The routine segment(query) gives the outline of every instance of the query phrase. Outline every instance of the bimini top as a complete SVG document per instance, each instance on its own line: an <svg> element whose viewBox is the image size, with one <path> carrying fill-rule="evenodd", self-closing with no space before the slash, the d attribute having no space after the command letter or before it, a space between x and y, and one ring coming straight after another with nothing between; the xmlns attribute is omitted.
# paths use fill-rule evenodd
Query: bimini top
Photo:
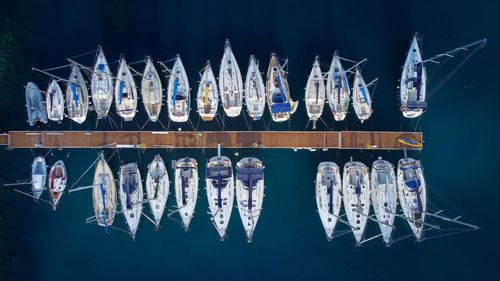
<svg viewBox="0 0 500 281"><path fill-rule="evenodd" d="M223 179L228 178L232 176L232 167L223 167L217 166L219 167L210 167L206 169L206 176L207 178L216 180L219 179L219 175L221 179Z"/></svg>
<svg viewBox="0 0 500 281"><path fill-rule="evenodd" d="M291 110L291 104L289 103L276 103L271 105L271 112L274 113L290 112ZM273 102L275 102L274 99L273 97Z"/></svg>
<svg viewBox="0 0 500 281"><path fill-rule="evenodd" d="M131 207L130 195L136 191L137 189L135 174L134 173L130 173L126 175L127 178L125 182L122 186L123 191L126 193L126 204L127 209L131 209L132 205Z"/></svg>
<svg viewBox="0 0 500 281"><path fill-rule="evenodd" d="M414 191L418 189L416 188L419 188L421 184L421 182L420 180L410 179L412 180L407 180L405 183L405 184L409 189L410 191Z"/></svg>
<svg viewBox="0 0 500 281"><path fill-rule="evenodd" d="M242 181L243 185L248 188L249 187L253 189L256 185L258 181L263 179L263 169L261 168L239 168L237 171L237 180L238 180Z"/></svg>

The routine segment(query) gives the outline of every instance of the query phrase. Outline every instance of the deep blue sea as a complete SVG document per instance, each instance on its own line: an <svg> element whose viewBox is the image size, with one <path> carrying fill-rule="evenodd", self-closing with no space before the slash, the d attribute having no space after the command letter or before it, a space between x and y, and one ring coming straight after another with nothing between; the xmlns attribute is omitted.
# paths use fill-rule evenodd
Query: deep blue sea
<svg viewBox="0 0 500 281"><path fill-rule="evenodd" d="M44 89L49 81L47 77L31 71L31 67L48 68L66 64L65 58L91 51L101 44L110 62L123 54L130 63L150 55L156 60L165 60L181 54L195 96L200 71L207 60L211 60L217 75L225 39L229 37L242 73L246 73L249 55L254 54L260 61L261 71L266 72L271 52L289 60L289 82L293 99L302 101L307 78L316 54L320 56L324 71L328 70L334 50L338 50L343 57L355 60L369 58L362 71L367 81L380 77L373 99L374 114L367 122L359 124L352 109L345 122L334 122L330 112L325 112L317 130L339 130L422 131L425 140L422 152L409 152L410 156L422 161L429 190L428 199L436 209L443 209L451 218L465 213L466 220L480 226L482 230L415 243L411 238L386 248L380 237L357 248L352 235L346 235L328 242L316 210L314 183L317 164L322 161L334 161L341 167L352 157L369 165L380 156L396 165L403 153L398 151L336 150L310 152L304 150L222 149L235 164L241 157L253 155L264 161L266 193L263 210L251 244L247 244L238 211L234 208L228 230L228 239L222 243L210 222L203 177L206 159L216 154L216 150L182 149L122 150L108 162L117 173L120 161L139 162L143 176L155 154L160 153L170 168L170 161L188 156L196 158L200 164L200 193L190 231L186 232L174 221L164 216L159 232L143 217L135 242L126 234L116 230L107 234L101 227L84 223L93 214L91 190L65 194L56 213L46 203L38 203L5 187L0 190L0 280L390 280L497 280L499 222L496 210L500 194L497 159L500 155L498 106L500 99L497 83L500 76L499 31L500 2L494 1L247 1L48 1L0 0L0 131L19 130L96 130L96 113L92 112L82 126L68 120L60 124L52 123L31 129L27 123L23 85L32 79ZM487 37L489 43L474 55L429 101L429 109L419 121L404 119L398 109L396 90L406 49L414 32L422 34L424 58L469 41ZM29 178L33 155L44 154L49 150L0 149L0 183ZM61 159L66 162L71 187L97 156L97 150L67 149L50 152L46 158L49 165ZM307 123L305 107L301 104L289 124L271 124L271 130L304 130ZM122 124L124 130L138 130L148 119L140 102L135 121ZM247 130L244 117L226 120L226 130ZM395 237L410 233L405 222L397 218ZM198 125L200 130L221 130L216 122ZM366 237L378 234L378 225L368 222ZM92 169L76 186L91 184L93 175ZM189 125L170 124L170 130L193 130ZM429 83L431 88L451 69L451 65ZM94 55L77 58L82 64L92 65ZM175 199L172 186L166 208L173 209ZM160 125L148 123L143 130L164 130ZM265 130L264 122L254 122L251 130ZM115 221L115 227L127 228L120 214ZM97 130L110 130L109 122L99 122ZM70 70L64 69L53 73L66 77ZM168 117L164 109L160 119L167 126ZM190 118L196 126L198 119L194 110ZM111 112L115 120L119 120L113 105ZM266 109L265 119L268 123L270 116Z"/></svg>

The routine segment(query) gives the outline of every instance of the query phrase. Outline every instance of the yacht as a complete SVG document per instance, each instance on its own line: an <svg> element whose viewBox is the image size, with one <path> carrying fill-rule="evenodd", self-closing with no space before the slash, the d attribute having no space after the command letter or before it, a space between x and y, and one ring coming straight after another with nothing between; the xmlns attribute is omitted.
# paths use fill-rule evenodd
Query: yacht
<svg viewBox="0 0 500 281"><path fill-rule="evenodd" d="M177 162L175 170L175 192L178 211L186 231L189 229L189 225L194 213L198 195L198 165L195 159L186 157L179 160Z"/></svg>
<svg viewBox="0 0 500 281"><path fill-rule="evenodd" d="M241 73L231 47L229 40L226 39L223 57L221 63L219 74L219 89L222 105L227 116L232 117L238 116L241 112L243 100L243 85Z"/></svg>
<svg viewBox="0 0 500 281"><path fill-rule="evenodd" d="M316 178L315 196L318 210L328 241L333 240L334 231L339 215L342 202L342 185L339 166L333 162L321 162L318 167Z"/></svg>
<svg viewBox="0 0 500 281"><path fill-rule="evenodd" d="M322 116L323 110L325 102L325 87L319 61L319 56L316 56L315 60L306 85L305 94L305 103L307 112L309 119L313 121L313 129L315 129L317 120Z"/></svg>

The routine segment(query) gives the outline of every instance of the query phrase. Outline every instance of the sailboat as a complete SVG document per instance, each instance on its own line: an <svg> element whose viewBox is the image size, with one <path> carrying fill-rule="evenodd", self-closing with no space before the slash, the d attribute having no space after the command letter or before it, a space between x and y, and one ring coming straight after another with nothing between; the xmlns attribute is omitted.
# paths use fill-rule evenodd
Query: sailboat
<svg viewBox="0 0 500 281"><path fill-rule="evenodd" d="M427 202L426 197L426 186L423 174L423 168L420 161L409 158L404 158L399 160L398 164L397 179L399 201L405 217L417 240L420 241L422 237Z"/></svg>
<svg viewBox="0 0 500 281"><path fill-rule="evenodd" d="M66 187L67 183L67 175L65 166L63 161L59 160L51 167L48 178L48 189L50 193L52 199L53 205L53 210L56 210L57 205Z"/></svg>
<svg viewBox="0 0 500 281"><path fill-rule="evenodd" d="M336 121L340 121L344 120L348 111L349 104L350 98L350 91L348 79L346 75L346 72L342 66L337 50L336 52L335 50L328 74L326 90L329 105L332 112Z"/></svg>
<svg viewBox="0 0 500 281"><path fill-rule="evenodd" d="M400 87L401 109L404 117L413 118L420 116L427 109L427 104L425 100L426 96L426 85L427 79L426 68L422 62L422 55L418 40L418 32L413 37L407 53L407 56L404 64L400 82Z"/></svg>
<svg viewBox="0 0 500 281"><path fill-rule="evenodd" d="M371 173L371 199L373 207L383 239L388 247L391 243L391 236L393 228L396 210L397 202L396 176L394 171L394 167L390 162L383 160L380 156L379 159L373 162Z"/></svg>
<svg viewBox="0 0 500 281"><path fill-rule="evenodd" d="M79 68L76 64L72 64L71 68L71 72L70 76L68 80L66 92L66 104L68 112L68 117L79 124L83 123L86 119L88 110L88 105L89 101L88 90L85 81Z"/></svg>
<svg viewBox="0 0 500 281"><path fill-rule="evenodd" d="M237 163L236 182L236 191L237 205L239 212L245 231L248 243L252 242L254 231L261 213L264 194L264 167L259 159L252 157L247 157L242 159Z"/></svg>
<svg viewBox="0 0 500 281"><path fill-rule="evenodd" d="M198 195L198 168L196 160L192 158L184 158L177 161L175 172L175 190L177 207L185 229L187 231L195 209Z"/></svg>
<svg viewBox="0 0 500 281"><path fill-rule="evenodd" d="M202 75L197 94L197 102L198 112L203 121L211 121L215 116L217 111L219 94L218 93L217 85L215 77L212 70L211 65L208 60Z"/></svg>
<svg viewBox="0 0 500 281"><path fill-rule="evenodd" d="M93 205L96 221L99 226L105 227L107 232L108 226L112 225L114 220L117 206L117 193L116 186L113 174L109 166L104 157L104 153L100 152L99 159L96 165L93 182L93 189L92 193Z"/></svg>
<svg viewBox="0 0 500 281"><path fill-rule="evenodd" d="M135 237L141 217L143 201L143 190L141 178L137 163L129 163L129 164L121 166L120 171L120 186L119 191L122 210L131 233L133 240L135 240Z"/></svg>
<svg viewBox="0 0 500 281"><path fill-rule="evenodd" d="M148 172L146 180L146 189L150 207L153 214L154 220L156 225L156 229L158 229L165 207L166 202L169 194L169 181L167 169L163 160L159 154L157 154L152 162L148 166Z"/></svg>
<svg viewBox="0 0 500 281"><path fill-rule="evenodd" d="M229 40L227 38L225 42L224 52L221 63L219 74L219 93L220 91L222 105L227 116L232 117L238 116L241 112L243 100L243 85L241 73L231 47Z"/></svg>
<svg viewBox="0 0 500 281"><path fill-rule="evenodd" d="M119 63L118 71L117 73L114 92L115 96L115 105L118 115L122 117L126 121L132 121L136 113L137 105L138 100L137 91L134 79L128 67L125 59L121 56Z"/></svg>
<svg viewBox="0 0 500 281"><path fill-rule="evenodd" d="M185 122L189 119L190 105L190 91L188 79L187 75L179 55L177 55L175 61L174 65L172 68L168 86L168 102L169 116L172 121L177 122Z"/></svg>
<svg viewBox="0 0 500 281"><path fill-rule="evenodd" d="M31 187L31 189L34 197L37 201L39 199L45 188L47 177L47 168L45 158L41 156L39 156L34 159L32 166Z"/></svg>
<svg viewBox="0 0 500 281"><path fill-rule="evenodd" d="M343 174L343 183L344 207L346 214L357 244L359 245L362 239L368 218L370 206L370 180L368 168L367 166L360 162L354 162L352 161L345 164Z"/></svg>
<svg viewBox="0 0 500 281"><path fill-rule="evenodd" d="M316 56L315 60L306 85L305 98L306 109L309 119L313 121L313 129L315 129L317 120L322 116L325 100L325 87L319 61L319 56Z"/></svg>
<svg viewBox="0 0 500 281"><path fill-rule="evenodd" d="M372 108L372 103L369 90L362 76L360 71L356 67L356 71L355 78L353 84L353 106L355 110L356 114L358 118L362 123L368 119L371 115L373 111Z"/></svg>
<svg viewBox="0 0 500 281"><path fill-rule="evenodd" d="M28 116L28 123L32 126L36 124L41 126L41 123L48 123L47 118L45 106L43 101L43 97L39 88L34 82L28 82L25 93L26 97L26 104Z"/></svg>
<svg viewBox="0 0 500 281"><path fill-rule="evenodd" d="M333 162L321 162L318 167L316 178L315 196L319 215L329 242L333 239L334 230L338 219L342 201L342 185L339 166Z"/></svg>
<svg viewBox="0 0 500 281"><path fill-rule="evenodd" d="M282 122L288 120L295 111L297 107L298 103L291 100L289 87L288 84L287 79L281 65L279 64L278 59L275 53L272 53L267 75L266 86L266 91L268 106L271 113L272 120L276 122Z"/></svg>
<svg viewBox="0 0 500 281"><path fill-rule="evenodd" d="M160 77L157 71L151 58L149 55L146 59L146 64L144 72L141 83L141 94L143 103L150 120L155 123L158 119L161 111L163 98L163 91Z"/></svg>
<svg viewBox="0 0 500 281"><path fill-rule="evenodd" d="M113 101L113 77L110 70L107 60L101 47L98 45L96 60L92 74L91 83L91 91L94 108L98 116L98 119L105 118L108 114L110 108Z"/></svg>
<svg viewBox="0 0 500 281"><path fill-rule="evenodd" d="M259 120L262 116L265 109L266 99L264 83L260 72L258 63L253 54L250 58L249 65L246 76L245 85L245 101L249 117L250 116L253 120Z"/></svg>
<svg viewBox="0 0 500 281"><path fill-rule="evenodd" d="M234 194L234 178L233 178L231 161L228 157L220 155L220 146L219 148L218 156L210 158L209 162L206 169L206 189L210 212L212 217L212 221L220 237L221 241L224 241L233 206Z"/></svg>
<svg viewBox="0 0 500 281"><path fill-rule="evenodd" d="M54 121L62 121L64 116L64 107L65 105L63 93L58 83L55 79L52 79L48 87L46 95L46 106L48 119Z"/></svg>

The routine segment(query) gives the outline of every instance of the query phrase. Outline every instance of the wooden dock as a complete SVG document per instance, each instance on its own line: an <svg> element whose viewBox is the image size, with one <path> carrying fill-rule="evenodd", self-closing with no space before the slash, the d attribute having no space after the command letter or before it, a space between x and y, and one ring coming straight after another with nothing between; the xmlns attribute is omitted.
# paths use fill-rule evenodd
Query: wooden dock
<svg viewBox="0 0 500 281"><path fill-rule="evenodd" d="M408 138L422 143L423 137L421 132L387 132L365 131L203 131L197 132L187 131L60 131L12 131L5 135L0 135L0 145L6 145L11 149L20 148L145 148L214 148L220 143L222 147L231 148L284 148L299 149L303 148L322 149L369 149L402 150L404 145L397 140L401 138ZM422 147L417 148L409 147L407 148L421 150Z"/></svg>

